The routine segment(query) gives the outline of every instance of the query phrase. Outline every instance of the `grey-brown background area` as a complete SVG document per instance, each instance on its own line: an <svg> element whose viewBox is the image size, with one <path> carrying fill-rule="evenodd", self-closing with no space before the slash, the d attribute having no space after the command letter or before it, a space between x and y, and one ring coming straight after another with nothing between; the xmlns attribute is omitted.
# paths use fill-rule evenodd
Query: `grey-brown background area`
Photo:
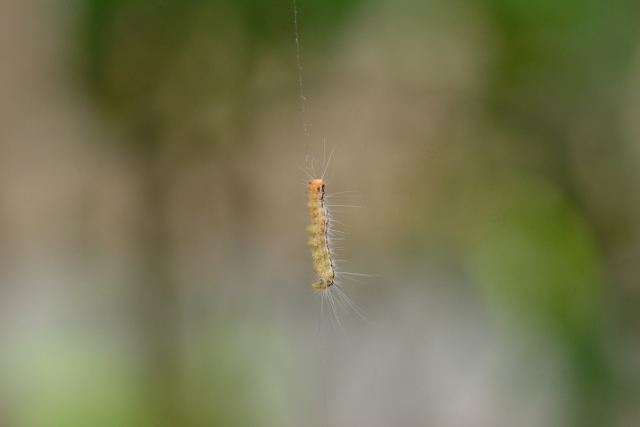
<svg viewBox="0 0 640 427"><path fill-rule="evenodd" d="M307 137L303 135L292 3L288 1L6 0L0 2L0 426L326 426L337 426L635 426L640 418L640 232L640 67L640 9L633 1L576 0L336 1L297 0ZM326 314L318 326L319 298L312 293L305 199L305 139L310 157L322 164L324 148L334 149L327 192L351 191L333 202L361 208L335 207L336 228L349 234L341 245L342 270L372 275L343 281L343 290L365 313L366 322L352 311L339 313L342 330Z"/></svg>

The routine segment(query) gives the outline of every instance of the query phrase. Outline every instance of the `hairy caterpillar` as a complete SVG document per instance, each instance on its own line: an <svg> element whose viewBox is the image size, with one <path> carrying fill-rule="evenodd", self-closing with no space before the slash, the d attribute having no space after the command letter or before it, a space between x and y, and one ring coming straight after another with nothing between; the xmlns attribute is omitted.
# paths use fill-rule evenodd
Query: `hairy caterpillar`
<svg viewBox="0 0 640 427"><path fill-rule="evenodd" d="M326 199L332 196L337 196L340 192L327 197L325 193L325 184L324 177L333 154L333 149L320 178L313 178L318 175L311 169L304 170L309 179L307 185L308 201L306 205L309 209L311 220L311 224L305 228L312 233L307 243L311 248L311 258L313 262L313 269L317 276L317 280L310 285L321 293L322 299L321 307L323 310L325 301L327 302L330 312L338 324L343 329L338 319L338 307L342 308L346 313L349 306L364 319L362 311L339 289L340 284L338 277L343 275L348 276L368 276L368 275L338 271L336 264L332 242L337 239L334 234L345 234L332 228L332 222L329 207L334 206L342 206L355 207L346 205L328 205Z"/></svg>
<svg viewBox="0 0 640 427"><path fill-rule="evenodd" d="M314 289L325 290L334 284L335 274L335 268L329 244L329 236L330 228L328 211L325 205L325 185L323 179L318 178L308 181L308 192L309 200L307 204L310 210L311 224L306 229L311 232L311 236L307 243L312 249L313 270L318 276L318 280L311 285Z"/></svg>

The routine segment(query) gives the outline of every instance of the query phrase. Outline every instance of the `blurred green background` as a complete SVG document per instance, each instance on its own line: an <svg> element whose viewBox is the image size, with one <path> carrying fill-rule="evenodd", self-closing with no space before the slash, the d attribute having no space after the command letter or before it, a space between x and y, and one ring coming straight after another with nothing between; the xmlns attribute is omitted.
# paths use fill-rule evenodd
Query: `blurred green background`
<svg viewBox="0 0 640 427"><path fill-rule="evenodd" d="M254 0L1 0L0 5L0 427L147 426L325 426L336 426L530 426L631 427L640 424L640 2L628 0L297 0L306 133L304 138L292 1ZM337 201L365 209L338 208L345 270L376 276L344 282L344 292L366 312L367 323L352 312L339 315L346 335L325 316L319 325L319 299L314 297L306 227L304 139L310 156L321 162L324 146L335 149L328 192L352 191Z"/></svg>

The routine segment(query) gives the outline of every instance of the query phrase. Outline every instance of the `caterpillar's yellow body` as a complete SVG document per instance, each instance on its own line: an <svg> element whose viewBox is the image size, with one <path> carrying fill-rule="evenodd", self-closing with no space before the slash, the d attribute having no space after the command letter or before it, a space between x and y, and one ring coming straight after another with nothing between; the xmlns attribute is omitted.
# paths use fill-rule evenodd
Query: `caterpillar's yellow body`
<svg viewBox="0 0 640 427"><path fill-rule="evenodd" d="M329 214L324 202L324 180L317 178L308 182L308 190L309 200L307 204L310 210L311 220L311 224L306 228L311 232L311 236L307 243L312 247L313 270L318 274L318 280L311 285L316 289L325 290L334 284L335 274L335 270L334 263L331 257L331 251L329 243Z"/></svg>

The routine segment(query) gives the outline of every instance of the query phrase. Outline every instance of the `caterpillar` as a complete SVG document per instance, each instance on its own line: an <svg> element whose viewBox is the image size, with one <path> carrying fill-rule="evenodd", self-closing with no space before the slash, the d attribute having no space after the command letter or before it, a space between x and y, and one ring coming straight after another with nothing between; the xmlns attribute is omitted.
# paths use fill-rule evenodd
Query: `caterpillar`
<svg viewBox="0 0 640 427"><path fill-rule="evenodd" d="M332 228L331 214L329 210L331 206L326 203L326 199L333 196L337 196L341 193L332 194L330 197L325 194L325 185L324 176L327 171L334 150L332 150L320 178L314 178L315 174L312 160L312 168L303 169L309 179L307 186L308 201L306 205L309 209L311 220L311 224L305 228L312 233L307 243L311 248L311 258L313 262L313 270L317 276L317 280L310 285L322 295L321 312L322 312L326 301L332 317L342 329L338 316L338 307L348 313L349 306L364 319L363 312L339 289L340 283L338 276L370 276L365 274L343 272L338 270L334 256L332 241L337 239L334 235L343 233ZM355 207L346 205L331 205L335 206L342 206Z"/></svg>
<svg viewBox="0 0 640 427"><path fill-rule="evenodd" d="M307 242L312 248L313 271L318 275L318 280L311 285L314 289L325 290L334 284L335 274L335 267L330 248L329 241L330 226L329 219L329 213L325 204L325 187L324 180L320 178L316 178L308 181L308 194L309 200L307 204L310 211L311 223L306 229L311 232L311 236Z"/></svg>

